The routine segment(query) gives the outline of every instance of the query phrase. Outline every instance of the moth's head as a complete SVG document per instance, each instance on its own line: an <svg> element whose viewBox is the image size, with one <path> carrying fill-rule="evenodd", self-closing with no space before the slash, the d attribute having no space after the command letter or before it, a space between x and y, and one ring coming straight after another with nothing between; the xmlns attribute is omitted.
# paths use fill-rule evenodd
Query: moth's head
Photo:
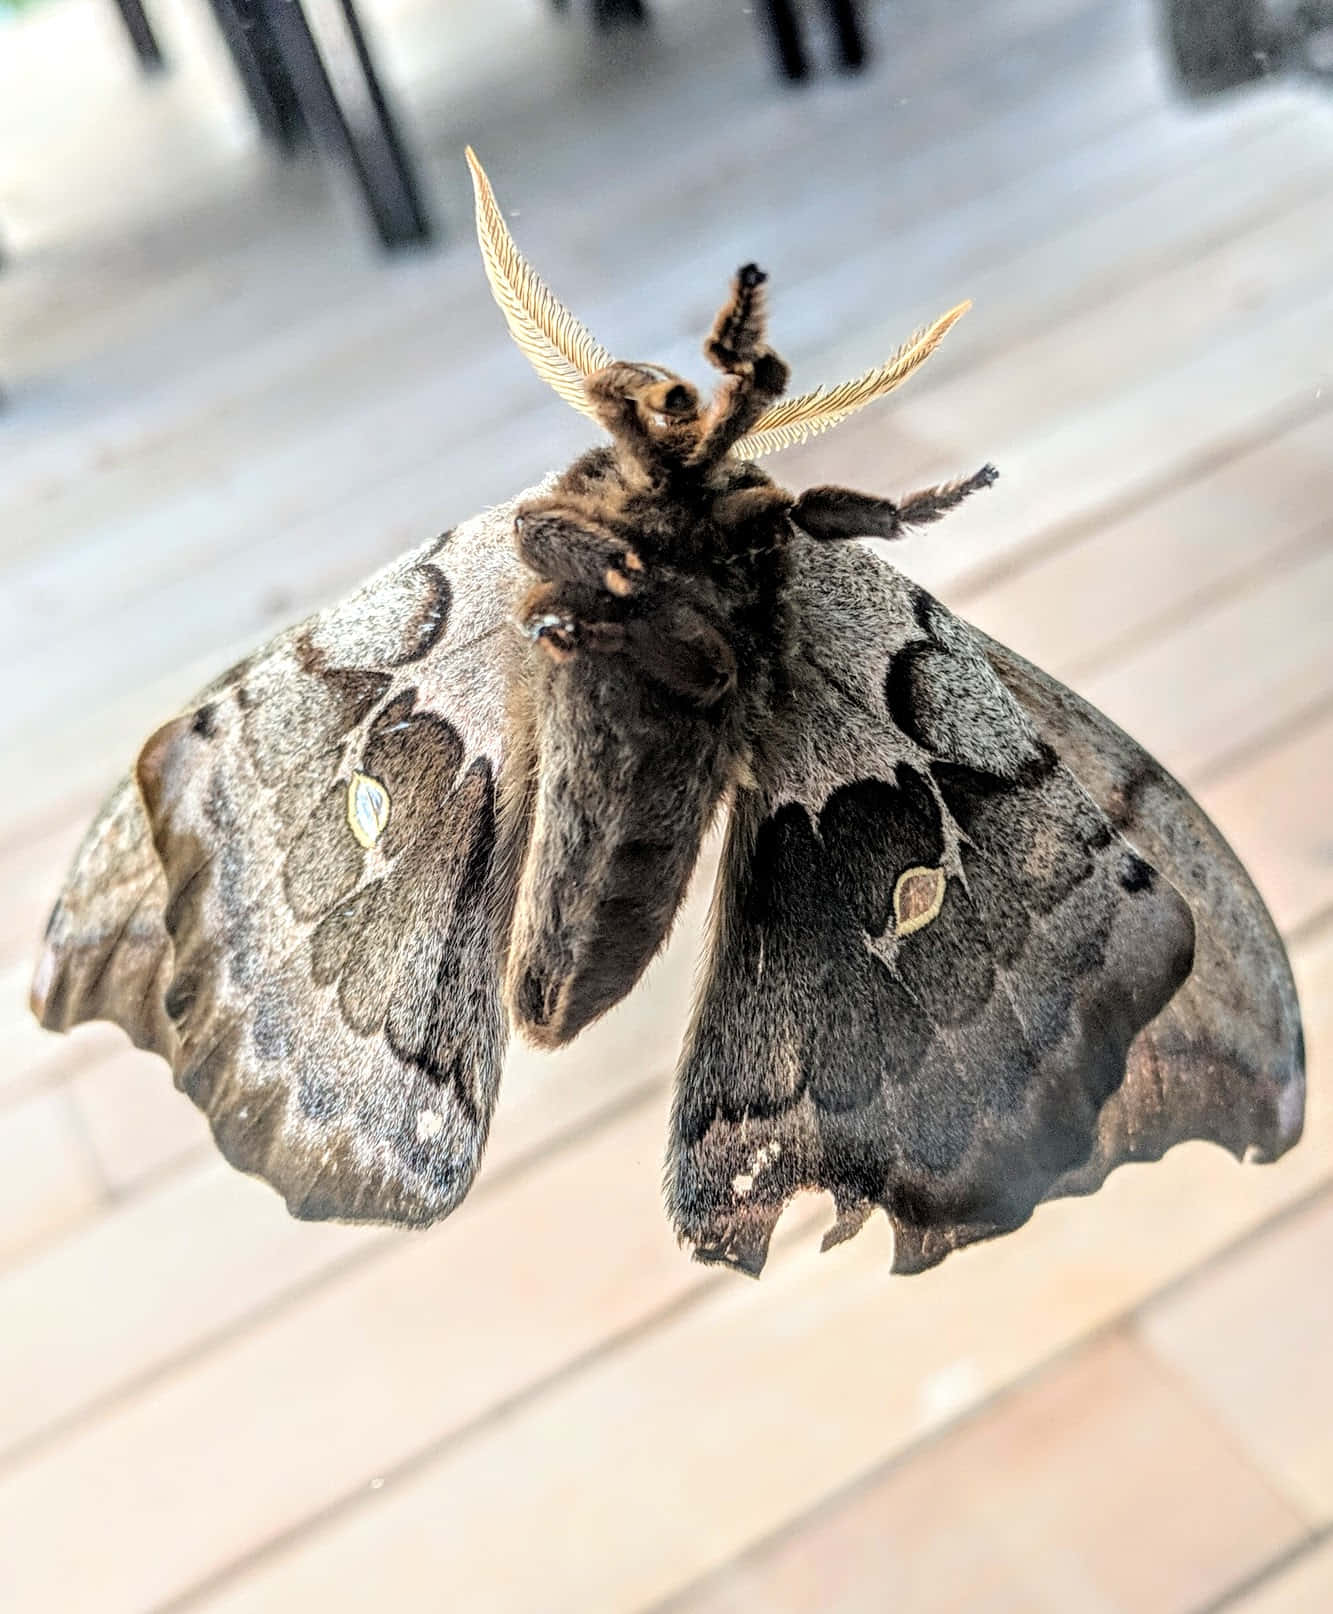
<svg viewBox="0 0 1333 1614"><path fill-rule="evenodd" d="M962 302L904 343L884 362L853 380L785 398L787 367L764 343L762 291L765 276L752 264L741 269L704 349L723 375L722 383L706 406L689 382L653 364L618 364L569 310L559 302L516 248L484 171L469 148L467 156L475 188L478 235L488 279L513 337L539 374L569 404L609 428L620 452L623 433L634 422L671 452L677 462L695 455L694 464L756 459L822 432L895 389L925 360L970 305Z"/></svg>
<svg viewBox="0 0 1333 1614"><path fill-rule="evenodd" d="M727 462L740 462L736 447L786 390L790 369L766 341L765 272L749 263L737 271L727 297L703 343L704 355L721 376L706 400L692 383L657 364L614 361L590 373L582 383L591 414L611 437L625 479L660 486L675 481L686 485L726 487L732 478L713 476Z"/></svg>

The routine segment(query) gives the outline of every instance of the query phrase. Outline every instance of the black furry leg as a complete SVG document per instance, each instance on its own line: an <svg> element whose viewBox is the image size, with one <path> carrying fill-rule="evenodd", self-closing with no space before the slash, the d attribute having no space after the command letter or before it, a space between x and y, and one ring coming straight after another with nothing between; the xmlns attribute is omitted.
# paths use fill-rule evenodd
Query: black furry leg
<svg viewBox="0 0 1333 1614"><path fill-rule="evenodd" d="M625 655L643 676L692 706L711 707L735 686L737 671L736 657L726 639L695 607L678 600L641 614L583 583L547 582L534 586L517 612L520 630L554 661L561 664L581 655L602 656Z"/></svg>
<svg viewBox="0 0 1333 1614"><path fill-rule="evenodd" d="M597 418L619 444L650 473L658 472L687 454L697 439L699 414L698 395L694 386L654 367L618 361L590 375L583 384Z"/></svg>
<svg viewBox="0 0 1333 1614"><path fill-rule="evenodd" d="M766 343L766 316L762 289L768 276L753 263L738 269L728 301L719 312L703 350L709 362L725 373L706 416L695 458L696 463L707 464L720 458L748 431L763 412L784 392L790 375L787 365Z"/></svg>
<svg viewBox="0 0 1333 1614"><path fill-rule="evenodd" d="M635 550L618 534L585 517L536 507L519 509L514 526L517 553L524 564L541 577L551 581L577 583L604 590L620 598L629 597L642 583L643 564Z"/></svg>
<svg viewBox="0 0 1333 1614"><path fill-rule="evenodd" d="M694 607L676 602L648 616L631 619L627 625L627 650L641 671L647 677L691 705L706 708L714 705L735 686L737 671L736 657L726 639Z"/></svg>
<svg viewBox="0 0 1333 1614"><path fill-rule="evenodd" d="M588 585L563 581L537 583L519 606L517 621L521 632L556 662L565 662L580 654L616 654L626 647L626 627L624 621L608 613L614 602L609 596Z"/></svg>
<svg viewBox="0 0 1333 1614"><path fill-rule="evenodd" d="M766 318L763 289L768 277L757 265L750 263L741 267L734 277L729 297L717 315L704 347L705 357L717 368L728 373L737 373L756 360L765 349Z"/></svg>
<svg viewBox="0 0 1333 1614"><path fill-rule="evenodd" d="M836 541L864 537L898 538L909 528L935 522L973 493L993 485L999 475L994 466L988 464L971 476L911 494L899 502L828 485L807 489L797 500L791 511L792 520L814 539Z"/></svg>
<svg viewBox="0 0 1333 1614"><path fill-rule="evenodd" d="M996 468L988 463L970 476L911 494L898 507L899 524L904 527L933 523L973 493L991 487L998 479L999 474Z"/></svg>

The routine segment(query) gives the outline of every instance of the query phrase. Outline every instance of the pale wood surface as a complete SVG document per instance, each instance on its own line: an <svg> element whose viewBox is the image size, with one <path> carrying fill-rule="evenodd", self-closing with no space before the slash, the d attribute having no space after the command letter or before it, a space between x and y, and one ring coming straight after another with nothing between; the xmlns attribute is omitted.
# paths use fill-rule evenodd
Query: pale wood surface
<svg viewBox="0 0 1333 1614"><path fill-rule="evenodd" d="M1333 1539L1325 1539L1295 1561L1282 1566L1277 1573L1262 1578L1253 1589L1229 1605L1228 1614L1324 1614L1333 1604Z"/></svg>
<svg viewBox="0 0 1333 1614"><path fill-rule="evenodd" d="M201 7L159 6L177 70L152 88L137 84L106 6L57 0L0 34L0 216L13 257L0 279L0 646L6 695L0 762L12 784L0 845L0 1607L28 1610L353 1610L405 1602L472 1609L943 1609L1288 1613L1329 1607L1333 1472L1329 1059L1333 1056L1333 360L1333 106L1279 86L1200 110L1175 106L1163 84L1147 6L1128 0L899 0L872 13L882 52L873 74L788 95L775 85L743 9L661 0L657 29L611 55L526 0L384 0L366 7L455 243L394 265L375 259L336 185L259 153ZM691 1266L675 1248L658 1202L661 1142L712 862L646 987L560 1057L513 1056L486 1168L464 1209L424 1237L294 1224L267 1190L228 1171L160 1067L103 1026L52 1039L25 1018L28 959L86 817L149 726L234 654L408 544L530 481L587 441L581 421L541 389L505 340L466 236L462 143L486 159L524 247L610 347L700 371L695 347L729 271L751 256L772 270L775 333L803 385L860 368L961 295L978 306L897 402L773 463L792 484L837 479L890 492L994 458L1000 486L894 557L987 628L1097 699L1195 789L1253 869L1294 949L1313 1062L1308 1139L1277 1169L1249 1169L1192 1145L919 1280L890 1280L884 1226L821 1258L818 1205L795 1207L759 1286Z"/></svg>
<svg viewBox="0 0 1333 1614"><path fill-rule="evenodd" d="M848 1614L902 1606L946 1614L963 1609L994 1611L1134 1609L1142 1614L1202 1606L1305 1536L1302 1518L1228 1442L1203 1411L1163 1375L1149 1353L1118 1331L1087 1345L915 1456L857 1485L798 1529L742 1558L670 1607L679 1614L721 1614L759 1608L775 1611L822 1609Z"/></svg>

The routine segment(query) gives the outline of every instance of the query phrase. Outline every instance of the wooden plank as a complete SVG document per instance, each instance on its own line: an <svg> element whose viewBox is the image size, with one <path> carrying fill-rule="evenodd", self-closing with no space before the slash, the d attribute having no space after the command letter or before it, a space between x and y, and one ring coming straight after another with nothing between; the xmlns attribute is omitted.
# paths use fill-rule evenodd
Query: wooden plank
<svg viewBox="0 0 1333 1614"><path fill-rule="evenodd" d="M1305 1522L1232 1447L1204 1412L1166 1378L1149 1354L1119 1331L1087 1346L935 1443L877 1475L669 1605L673 1614L735 1614L758 1608L784 1614L816 1609L845 1614L871 1614L890 1606L897 1614L951 1614L957 1610L1097 1610L1101 1614L1173 1614L1202 1607L1304 1537Z"/></svg>
<svg viewBox="0 0 1333 1614"><path fill-rule="evenodd" d="M68 1037L58 1038L43 1030L32 1017L27 1002L31 982L33 948L26 948L16 963L0 970L0 1046L5 1050L0 1065L0 1114L8 1104L30 1096L39 1088L61 1080L101 1058L118 1052L125 1047L124 1035L108 1026L82 1027Z"/></svg>
<svg viewBox="0 0 1333 1614"><path fill-rule="evenodd" d="M247 1319L344 1263L354 1263L386 1235L376 1230L293 1222L273 1194L212 1158L203 1169L182 1174L80 1229L78 1235L0 1276L0 1361L7 1393L0 1403L0 1449L8 1451L60 1426L81 1411L148 1377L163 1376L176 1357L237 1330Z"/></svg>
<svg viewBox="0 0 1333 1614"><path fill-rule="evenodd" d="M382 1245L386 1253L396 1240L357 1229L294 1223L271 1190L230 1170L209 1148L198 1167L176 1175L8 1274L0 1275L0 1380L10 1392L0 1399L0 1455L34 1441L176 1360L198 1351L282 1299ZM693 983L695 946L709 897L716 840L708 848L673 942L652 965L639 991L580 1038L577 1045L552 1056L514 1045L506 1062L501 1100L474 1198L503 1182L504 1172L648 1092L662 1093L662 1077L673 1065ZM172 1124L197 1130L193 1106L173 1089L162 1061L124 1051L126 1077L157 1088L162 1103L174 1103L182 1113ZM104 1158L113 1173L130 1148L123 1135ZM656 1182L656 1165L646 1164L644 1181Z"/></svg>
<svg viewBox="0 0 1333 1614"><path fill-rule="evenodd" d="M1278 1169L1243 1171L1214 1148L1187 1146L1153 1169L1121 1172L1096 1199L1044 1207L1025 1232L905 1284L890 1282L885 1223L822 1258L808 1226L757 1286L700 1272L676 1251L658 1205L657 1171L665 1104L660 1096L480 1198L434 1234L406 1241L138 1392L14 1468L0 1491L18 1546L8 1564L20 1602L68 1607L96 1593L101 1610L133 1609L178 1595L260 1543L294 1532L247 1580L202 1601L204 1607L357 1607L445 1576L460 1607L627 1608L676 1590L1137 1302L1326 1178L1333 1113L1316 1081L1308 1145ZM1316 1051L1333 1039L1333 997L1312 998ZM50 1533L67 1511L90 1526L54 1552ZM1303 967L1333 968L1333 933ZM365 1489L397 1463L409 1466L380 1490ZM301 1531L302 1522L337 1507L336 1520ZM520 1559L502 1547L523 1540Z"/></svg>
<svg viewBox="0 0 1333 1614"><path fill-rule="evenodd" d="M39 1529L49 1537L63 1509L81 1520L78 1544L45 1571L23 1553L6 1555L16 1606L69 1606L86 1586L103 1610L153 1607L293 1519L292 1485L306 1507L338 1501L351 1473L365 1486L387 1463L409 1458L426 1430L464 1425L552 1366L594 1348L606 1333L632 1326L700 1279L677 1249L657 1205L657 1160L664 1116L658 1100L602 1132L592 1147L555 1155L523 1178L537 1195L497 1193L476 1197L438 1233L398 1238L385 1258L359 1270L360 1281L319 1292L299 1307L255 1324L203 1372L187 1369L31 1462L0 1487L0 1509L10 1530ZM55 1494L71 1475L71 1460L80 1478L119 1493L85 1519L81 1497ZM134 1516L158 1518L158 1542L149 1555L127 1550L123 1529ZM225 1406L231 1437L219 1444L210 1433L187 1454L177 1443L185 1428L206 1432ZM285 1454L256 1465L252 1444L260 1435ZM511 1309L521 1299L526 1325ZM344 1398L337 1385L358 1387Z"/></svg>
<svg viewBox="0 0 1333 1614"><path fill-rule="evenodd" d="M31 1248L46 1242L96 1209L104 1193L90 1157L78 1134L67 1096L59 1090L38 1093L10 1107L0 1119L0 1266L12 1264Z"/></svg>
<svg viewBox="0 0 1333 1614"><path fill-rule="evenodd" d="M756 1286L726 1283L683 1312L576 1370L462 1441L445 1442L373 1493L349 1493L344 1509L191 1606L212 1611L311 1606L352 1609L371 1594L388 1601L443 1576L461 1607L619 1610L669 1595L1045 1360L1326 1179L1333 1110L1316 1082L1309 1145L1278 1170L1245 1172L1206 1146L1185 1146L1158 1167L1120 1173L1095 1200L1044 1207L1022 1235L950 1260L942 1269L899 1286L887 1279L887 1239L864 1235L821 1258L807 1236ZM1319 1048L1333 1040L1328 999L1315 1001ZM1333 967L1331 936L1318 966Z"/></svg>
<svg viewBox="0 0 1333 1614"><path fill-rule="evenodd" d="M61 810L48 813L42 821L28 826L26 832L0 839L0 888L6 892L6 910L0 932L0 962L8 967L31 958L42 935L56 892L79 844L98 798L86 795L65 801ZM6 1006L20 996L26 998L26 985L11 998L6 993Z"/></svg>
<svg viewBox="0 0 1333 1614"><path fill-rule="evenodd" d="M1289 737L1220 776L1210 779L1200 793L1200 800L1255 876L1280 928L1288 932L1313 921L1333 903L1333 835L1330 831L1328 805L1333 798L1333 715L1330 711L1309 724L1299 725Z"/></svg>
<svg viewBox="0 0 1333 1614"><path fill-rule="evenodd" d="M212 1141L205 1118L173 1085L164 1063L134 1048L122 1037L111 1056L88 1062L69 1078L65 1088L87 1148L96 1162L99 1176L113 1196L138 1188L145 1179L192 1156L202 1160Z"/></svg>
<svg viewBox="0 0 1333 1614"><path fill-rule="evenodd" d="M1323 530L1322 506L1333 498L1333 416L1322 410L1175 487L1095 527L1051 553L1014 568L967 602L964 611L980 627L1065 681L1078 681L1163 633L1177 629L1195 613L1263 576L1288 550L1320 540Z"/></svg>
<svg viewBox="0 0 1333 1614"><path fill-rule="evenodd" d="M1084 530L1117 509L1163 490L1195 460L1211 461L1227 448L1271 435L1275 424L1303 408L1320 409L1327 375L1322 354L1309 335L1333 318L1333 299L1318 270L1301 294L1241 312L1235 299L1205 297L1206 271L1197 278L1182 267L1167 285L1154 279L1081 319L1064 321L1042 336L1016 345L968 377L915 392L900 475L913 482L966 469L989 457L1002 468L1001 483L950 519L947 540L933 532L895 546L904 568L947 597L960 598L997 578L1016 556L1060 533ZM868 414L789 454L782 472L799 465L796 481L862 482L875 456L874 419ZM1201 305L1202 325L1187 314L1196 297ZM1303 227L1323 228L1310 211ZM1272 263L1266 273L1282 278L1281 266Z"/></svg>
<svg viewBox="0 0 1333 1614"><path fill-rule="evenodd" d="M1328 1367L1333 1356L1333 1292L1327 1278L1333 1259L1333 1195L1327 1195L1147 1310L1140 1323L1143 1339L1167 1361L1255 1463L1271 1476L1314 1523L1333 1522L1333 1388ZM1322 983L1326 993L1333 985L1332 971Z"/></svg>
<svg viewBox="0 0 1333 1614"><path fill-rule="evenodd" d="M1333 1201L1325 1196L1145 1311L1140 1321L1142 1336L1185 1380L1240 1443L1315 1521L1333 1520L1333 1395L1328 1372L1330 1342L1333 1338L1333 1300L1327 1283L1311 1277L1328 1271L1333 1249ZM1322 1105L1319 1089L1329 1056L1328 1006L1333 1000L1333 946L1326 942L1310 952L1299 979L1310 1044L1312 1089ZM1312 1126L1300 1150L1308 1154L1328 1149L1319 1128Z"/></svg>
<svg viewBox="0 0 1333 1614"><path fill-rule="evenodd" d="M1257 745L1269 729L1318 704L1333 691L1333 636L1315 602L1333 600L1333 546L1327 546L1279 568L1176 631L1163 634L1110 667L1079 680L1080 691L1119 723L1132 725L1136 738L1177 774L1195 775ZM1156 699L1145 701L1144 691L1156 691Z"/></svg>
<svg viewBox="0 0 1333 1614"><path fill-rule="evenodd" d="M1226 1605L1227 1614L1325 1614L1333 1604L1333 1538L1325 1538L1321 1544L1291 1561L1279 1565L1255 1587Z"/></svg>

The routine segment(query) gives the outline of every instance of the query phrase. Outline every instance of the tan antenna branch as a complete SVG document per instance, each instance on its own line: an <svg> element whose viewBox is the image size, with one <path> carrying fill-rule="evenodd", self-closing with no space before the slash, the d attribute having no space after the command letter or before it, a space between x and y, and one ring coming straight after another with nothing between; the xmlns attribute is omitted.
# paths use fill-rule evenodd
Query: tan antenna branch
<svg viewBox="0 0 1333 1614"><path fill-rule="evenodd" d="M897 388L932 354L946 333L972 306L967 300L953 308L904 342L886 362L849 381L830 388L821 387L774 404L759 418L753 431L735 445L734 453L751 460L795 444L824 431Z"/></svg>
<svg viewBox="0 0 1333 1614"><path fill-rule="evenodd" d="M614 361L612 357L548 288L518 250L501 213L491 185L471 146L465 152L474 185L478 236L488 281L513 337L536 371L564 400L589 418L595 418L583 387L584 378ZM759 418L752 432L736 444L733 452L748 460L772 453L824 431L900 386L930 355L950 328L972 306L963 302L911 337L884 363L847 383L811 391L776 403Z"/></svg>
<svg viewBox="0 0 1333 1614"><path fill-rule="evenodd" d="M612 357L547 287L519 251L502 216L491 185L470 146L465 152L474 185L478 238L489 283L513 337L536 371L568 403L593 419L582 378L611 363Z"/></svg>

